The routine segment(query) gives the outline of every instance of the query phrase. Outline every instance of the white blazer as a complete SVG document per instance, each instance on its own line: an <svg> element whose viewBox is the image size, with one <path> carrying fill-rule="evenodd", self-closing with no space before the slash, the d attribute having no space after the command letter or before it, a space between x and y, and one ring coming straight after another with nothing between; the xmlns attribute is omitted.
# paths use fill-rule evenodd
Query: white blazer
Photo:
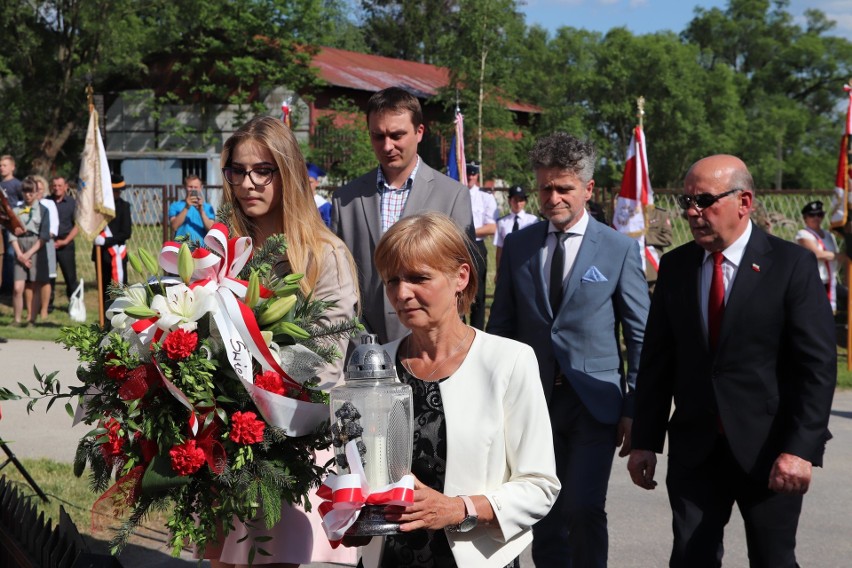
<svg viewBox="0 0 852 568"><path fill-rule="evenodd" d="M449 543L458 566L466 568L503 567L522 553L532 540L532 525L545 516L555 501L561 486L556 474L551 427L535 354L528 345L477 331L469 353L457 371L440 384L446 423L447 449L444 494L449 496L466 495L484 495L489 501L499 522L486 527L481 525L466 533L447 533ZM375 538L361 550L365 568L380 567L384 538ZM395 361L401 339L384 346Z"/></svg>

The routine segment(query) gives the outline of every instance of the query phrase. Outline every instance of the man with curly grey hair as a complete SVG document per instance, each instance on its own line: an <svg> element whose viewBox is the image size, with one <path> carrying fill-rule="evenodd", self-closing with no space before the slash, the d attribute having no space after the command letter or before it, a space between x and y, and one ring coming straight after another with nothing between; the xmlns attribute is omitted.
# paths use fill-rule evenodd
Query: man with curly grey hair
<svg viewBox="0 0 852 568"><path fill-rule="evenodd" d="M507 236L504 245L493 307L487 331L527 343L535 350L553 427L557 472L563 488L551 512L534 526L533 559L538 567L606 567L608 542L605 501L615 448L621 446L620 457L629 453L633 395L649 302L638 242L593 219L585 209L594 189L595 146L566 133L558 132L538 140L530 154L544 220ZM620 324L626 346L626 375L622 369L617 328Z"/></svg>

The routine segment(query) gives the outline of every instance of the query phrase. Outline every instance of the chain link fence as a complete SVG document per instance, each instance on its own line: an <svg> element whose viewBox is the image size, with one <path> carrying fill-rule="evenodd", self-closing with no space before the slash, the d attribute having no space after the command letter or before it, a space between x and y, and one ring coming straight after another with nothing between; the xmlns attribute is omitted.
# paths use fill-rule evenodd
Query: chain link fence
<svg viewBox="0 0 852 568"><path fill-rule="evenodd" d="M121 193L121 197L130 204L132 220L132 236L127 242L128 253L135 253L142 248L157 256L164 242L174 238L174 233L169 225L168 210L170 205L185 198L183 187L179 185L128 185ZM92 259L92 243L78 237L75 243L78 277L83 279L88 283L95 283L95 264ZM222 186L210 186L203 189L205 201L211 203L216 211L222 199ZM143 278L129 267L128 278L130 283L142 282ZM61 282L61 270L58 278Z"/></svg>
<svg viewBox="0 0 852 568"><path fill-rule="evenodd" d="M174 235L168 223L168 209L170 204L184 199L182 185L129 185L122 193L122 198L130 203L133 223L133 234L127 245L131 253L145 247L151 253L158 254L164 241L172 239ZM752 217L758 224L781 238L792 241L797 231L802 227L801 209L807 203L814 200L822 200L827 208L833 192L825 190L758 190L756 201L756 209ZM673 248L692 239L687 223L675 201L680 190L664 189L655 191L655 204L669 213L673 231ZM76 250L78 274L88 282L94 282L95 268L91 258L91 244L78 238ZM603 205L608 219L611 218L615 193L604 192L596 188L594 199ZM222 189L219 185L204 188L205 199L217 209L222 199ZM536 192L529 192L528 212L538 211ZM504 192L496 192L504 214L508 212ZM141 281L141 276L130 270L129 279L131 283ZM321 192L330 199L331 188L324 188ZM842 239L837 239L842 246Z"/></svg>

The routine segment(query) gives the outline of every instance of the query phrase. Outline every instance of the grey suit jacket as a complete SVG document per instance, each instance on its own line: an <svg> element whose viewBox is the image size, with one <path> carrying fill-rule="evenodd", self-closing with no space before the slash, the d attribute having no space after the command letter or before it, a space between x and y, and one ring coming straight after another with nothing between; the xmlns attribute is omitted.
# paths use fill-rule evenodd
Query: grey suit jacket
<svg viewBox="0 0 852 568"><path fill-rule="evenodd" d="M635 383L649 305L648 289L642 268L638 242L590 218L572 270L565 282L563 300L557 313L553 314L548 300L547 279L543 269L546 252L545 242L549 223L545 220L508 235L502 252L499 278L487 331L524 342L532 346L538 359L546 398L550 399L556 374L562 372L593 416L602 423L615 424L621 416L632 416L632 393ZM627 349L627 386L622 385L621 361L616 326L621 324Z"/></svg>
<svg viewBox="0 0 852 568"><path fill-rule="evenodd" d="M362 321L368 332L377 334L380 343L386 343L402 336L407 331L399 322L394 310L387 302L382 281L373 265L373 253L381 236L380 199L376 186L377 170L372 170L334 192L333 196L332 229L350 249L357 267L362 301ZM470 198L468 189L456 181L432 169L422 159L401 217L411 216L429 211L435 211L447 214L471 237L474 233Z"/></svg>

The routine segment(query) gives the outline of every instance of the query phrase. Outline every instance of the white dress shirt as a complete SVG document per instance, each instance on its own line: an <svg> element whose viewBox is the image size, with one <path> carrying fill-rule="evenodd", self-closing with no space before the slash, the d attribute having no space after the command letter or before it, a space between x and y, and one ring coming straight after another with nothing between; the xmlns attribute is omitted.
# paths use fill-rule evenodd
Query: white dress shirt
<svg viewBox="0 0 852 568"><path fill-rule="evenodd" d="M471 202L472 213L474 228L477 229L485 225L496 223L497 215L497 204L493 195L482 190L475 184L469 191ZM484 239L478 236L477 241L481 241Z"/></svg>
<svg viewBox="0 0 852 568"><path fill-rule="evenodd" d="M581 218L570 228L566 232L570 236L564 240L565 262L562 281L564 285L566 279L570 274L574 264L585 233L588 226L590 215L584 210ZM546 246L543 250L544 257L543 264L544 278L546 283L549 283L549 278L553 255L558 241L556 235L559 231L550 221L548 229L548 235L546 239Z"/></svg>
<svg viewBox="0 0 852 568"><path fill-rule="evenodd" d="M538 217L523 210L521 210L518 214L510 213L497 220L497 229L494 235L493 244L497 247L502 247L506 237L511 232L514 225L514 221L517 216L518 220L518 230L522 229L539 221Z"/></svg>
<svg viewBox="0 0 852 568"><path fill-rule="evenodd" d="M722 251L724 258L722 265L723 277L725 292L725 305L727 303L731 288L741 263L744 251L752 232L752 225L750 221L745 231L734 243ZM712 253L705 251L699 278L699 296L704 332L708 334L708 314L709 294L713 273L713 262Z"/></svg>

